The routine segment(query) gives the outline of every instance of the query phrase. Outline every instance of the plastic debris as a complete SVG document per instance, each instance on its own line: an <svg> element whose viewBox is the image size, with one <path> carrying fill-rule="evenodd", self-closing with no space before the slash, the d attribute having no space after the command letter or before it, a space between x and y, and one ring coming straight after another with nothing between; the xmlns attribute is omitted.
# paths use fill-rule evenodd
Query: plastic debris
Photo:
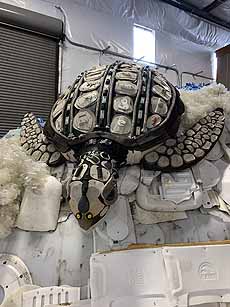
<svg viewBox="0 0 230 307"><path fill-rule="evenodd" d="M26 187L39 191L42 187L44 182L44 178L49 175L49 169L44 163L34 162L22 149L19 144L19 137L15 136L10 138L4 138L0 139L0 238L4 238L10 234L14 225L17 216L19 212L19 208L23 192Z"/></svg>

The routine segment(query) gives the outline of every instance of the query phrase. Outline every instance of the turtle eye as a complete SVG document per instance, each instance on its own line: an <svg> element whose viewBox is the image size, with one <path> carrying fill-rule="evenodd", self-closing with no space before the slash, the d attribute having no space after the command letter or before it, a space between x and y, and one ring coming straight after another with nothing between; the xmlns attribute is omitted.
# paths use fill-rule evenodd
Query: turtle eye
<svg viewBox="0 0 230 307"><path fill-rule="evenodd" d="M105 152L101 152L100 155L102 159L106 160L110 160L110 156L106 153Z"/></svg>
<svg viewBox="0 0 230 307"><path fill-rule="evenodd" d="M82 214L79 212L75 215L78 221L79 220L82 218Z"/></svg>
<svg viewBox="0 0 230 307"><path fill-rule="evenodd" d="M92 212L91 214L90 212L86 214L86 218L89 220L91 220L93 217Z"/></svg>

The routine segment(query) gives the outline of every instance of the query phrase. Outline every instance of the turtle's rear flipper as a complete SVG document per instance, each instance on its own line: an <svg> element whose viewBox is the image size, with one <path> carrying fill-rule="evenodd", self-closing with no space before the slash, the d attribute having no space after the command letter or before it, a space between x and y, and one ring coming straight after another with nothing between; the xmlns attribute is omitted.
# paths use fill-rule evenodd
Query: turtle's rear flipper
<svg viewBox="0 0 230 307"><path fill-rule="evenodd" d="M46 163L50 166L58 166L64 162L64 157L58 152L53 143L50 142L43 133L43 129L39 124L35 116L31 113L27 113L24 117L22 121L21 126L20 141L21 145L28 155L31 155L33 159L37 161L41 161Z"/></svg>
<svg viewBox="0 0 230 307"><path fill-rule="evenodd" d="M184 136L174 138L167 140L158 147L151 152L145 155L142 162L145 169L155 170L159 170L167 172L184 169L189 167L195 164L199 161L203 159L211 150L215 144L218 140L223 130L224 126L224 113L222 109L218 108L201 119L191 128L185 132Z"/></svg>

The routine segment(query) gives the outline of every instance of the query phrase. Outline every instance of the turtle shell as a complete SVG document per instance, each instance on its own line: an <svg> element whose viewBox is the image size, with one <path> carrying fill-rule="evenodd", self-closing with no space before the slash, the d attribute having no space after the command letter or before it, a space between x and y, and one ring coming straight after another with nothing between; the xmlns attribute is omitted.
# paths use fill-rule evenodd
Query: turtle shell
<svg viewBox="0 0 230 307"><path fill-rule="evenodd" d="M50 114L49 119L44 130L45 135L52 140L60 151L64 152L91 139L108 139L121 145L130 150L144 150L161 142L170 136L175 135L178 129L180 116L184 112L184 108L179 96L179 92L160 74L155 70L132 63L116 62L110 65L106 65L95 67L81 74L62 96L61 95L53 107Z"/></svg>

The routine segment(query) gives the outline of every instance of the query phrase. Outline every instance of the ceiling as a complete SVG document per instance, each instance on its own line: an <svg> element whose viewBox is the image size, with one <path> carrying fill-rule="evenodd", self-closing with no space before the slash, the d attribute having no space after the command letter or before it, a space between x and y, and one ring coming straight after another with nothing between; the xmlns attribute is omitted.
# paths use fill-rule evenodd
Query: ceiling
<svg viewBox="0 0 230 307"><path fill-rule="evenodd" d="M214 23L230 31L230 0L176 0L161 0L159 1L165 2L169 4L179 8L194 15L213 23Z"/></svg>

